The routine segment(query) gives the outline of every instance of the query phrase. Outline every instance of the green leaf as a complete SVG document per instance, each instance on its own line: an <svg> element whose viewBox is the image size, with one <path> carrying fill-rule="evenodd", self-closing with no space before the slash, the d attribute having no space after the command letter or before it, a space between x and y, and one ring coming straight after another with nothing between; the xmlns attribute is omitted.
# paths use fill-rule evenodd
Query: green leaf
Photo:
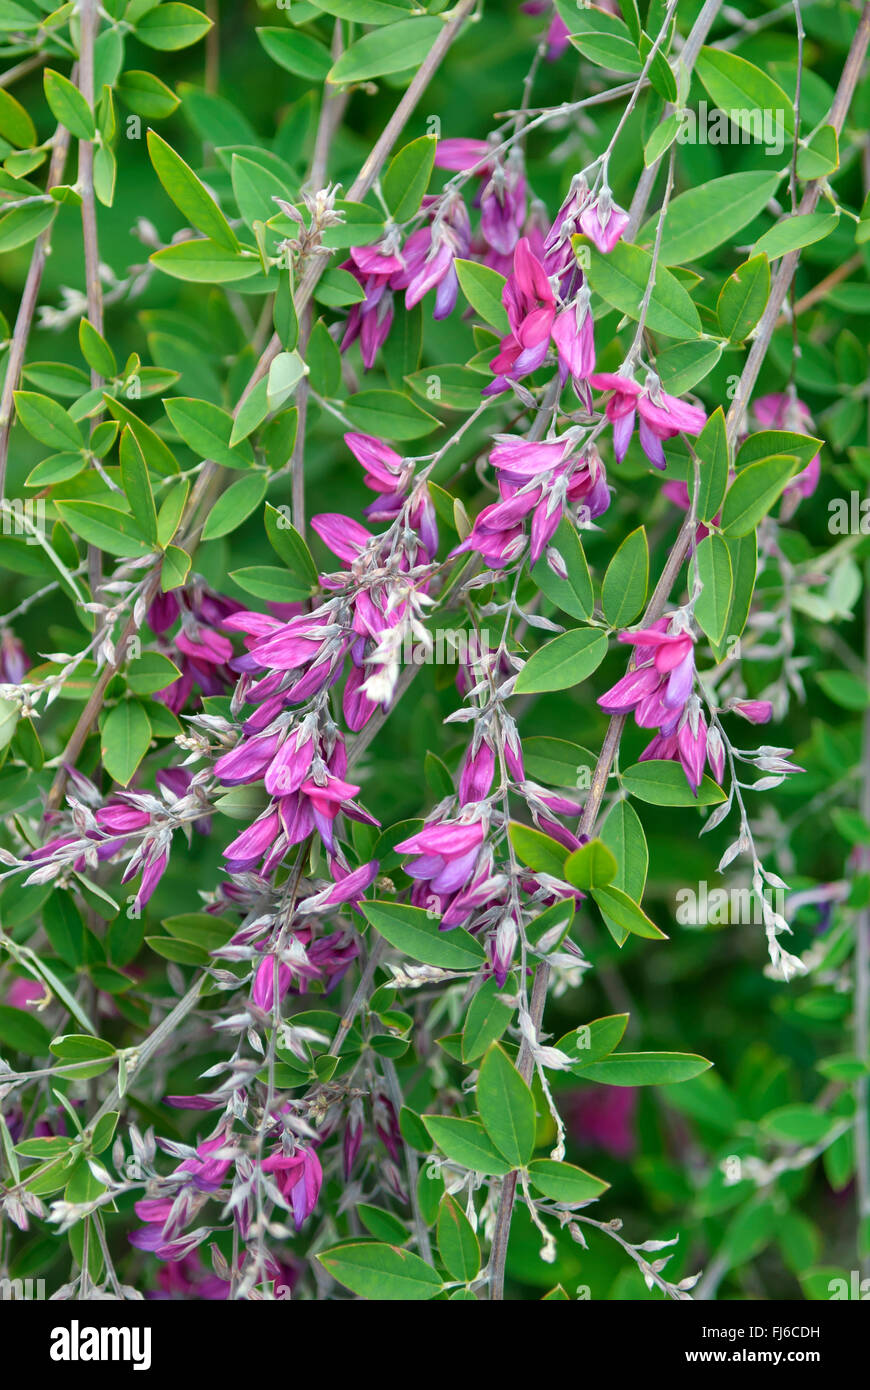
<svg viewBox="0 0 870 1390"><path fill-rule="evenodd" d="M314 290L314 298L319 303L328 305L330 309L344 309L351 304L361 304L366 297L366 293L355 275L350 274L350 270L343 270L337 264L329 270L325 271L318 280Z"/></svg>
<svg viewBox="0 0 870 1390"><path fill-rule="evenodd" d="M175 278L188 281L221 284L245 279L262 272L259 257L250 253L234 252L224 245L209 239L195 239L167 246L151 255L150 260L158 269Z"/></svg>
<svg viewBox="0 0 870 1390"><path fill-rule="evenodd" d="M82 917L70 893L56 890L49 896L42 909L43 925L53 950L66 964L75 969L84 964L91 954L90 937Z"/></svg>
<svg viewBox="0 0 870 1390"><path fill-rule="evenodd" d="M121 786L127 786L135 773L150 744L152 735L150 722L142 705L133 700L124 700L109 710L101 728L101 755L103 764L108 774Z"/></svg>
<svg viewBox="0 0 870 1390"><path fill-rule="evenodd" d="M720 405L711 415L695 442L695 451L699 460L699 474L700 480L697 503L697 514L700 521L710 521L715 517L721 506L728 483L729 455L724 415ZM693 498L695 485L694 467L689 468L689 495Z"/></svg>
<svg viewBox="0 0 870 1390"><path fill-rule="evenodd" d="M563 877L574 886L585 892L608 885L614 880L618 870L617 860L612 853L599 838L594 838L571 853L565 862Z"/></svg>
<svg viewBox="0 0 870 1390"><path fill-rule="evenodd" d="M229 442L231 447L248 437L263 421L269 412L268 399L268 380L264 377L259 380L241 403L235 416Z"/></svg>
<svg viewBox="0 0 870 1390"><path fill-rule="evenodd" d="M261 27L256 31L261 44L270 58L281 67L297 76L319 84L328 76L332 63L330 53L326 45L312 36L299 30L273 27Z"/></svg>
<svg viewBox="0 0 870 1390"><path fill-rule="evenodd" d="M495 1147L481 1124L477 1120L423 1114L421 1118L435 1143L451 1161L471 1170L489 1176L502 1176L510 1171L510 1165Z"/></svg>
<svg viewBox="0 0 870 1390"><path fill-rule="evenodd" d="M79 325L79 345L86 362L98 374L107 378L113 378L117 372L117 364L114 354L105 339L86 318L81 318Z"/></svg>
<svg viewBox="0 0 870 1390"><path fill-rule="evenodd" d="M441 1202L437 1222L437 1236L439 1253L443 1262L452 1278L468 1282L476 1276L480 1267L480 1247L474 1231L466 1215L453 1197L446 1193Z"/></svg>
<svg viewBox="0 0 870 1390"><path fill-rule="evenodd" d="M612 1053L606 1058L582 1068L582 1078L609 1085L630 1086L673 1084L689 1080L707 1070L713 1064L699 1055L668 1052L652 1052L630 1053Z"/></svg>
<svg viewBox="0 0 870 1390"><path fill-rule="evenodd" d="M316 585L318 577L317 568L305 542L292 525L287 514L287 508L277 509L268 503L265 509L265 527L270 544L296 580L308 589Z"/></svg>
<svg viewBox="0 0 870 1390"><path fill-rule="evenodd" d="M695 72L716 105L730 116L733 123L750 132L754 140L771 140L781 148L784 143L790 144L794 136L794 114L793 103L781 86L763 71L735 53L707 46L701 49L696 61ZM776 120L762 119L773 114Z"/></svg>
<svg viewBox="0 0 870 1390"><path fill-rule="evenodd" d="M86 1034L65 1034L54 1038L50 1044L50 1050L56 1056L66 1061L90 1060L113 1057L116 1052L115 1046L103 1039Z"/></svg>
<svg viewBox="0 0 870 1390"><path fill-rule="evenodd" d="M546 872L564 881L565 847L542 831L514 822L509 823L509 837L514 850L521 862L537 872Z"/></svg>
<svg viewBox="0 0 870 1390"><path fill-rule="evenodd" d="M297 351L279 352L270 364L267 382L267 403L270 413L279 410L292 396L307 370L305 364Z"/></svg>
<svg viewBox="0 0 870 1390"><path fill-rule="evenodd" d="M180 547L173 545L167 545L165 550L161 567L161 587L163 592L169 592L185 583L191 567L191 556Z"/></svg>
<svg viewBox="0 0 870 1390"><path fill-rule="evenodd" d="M568 27L572 44L591 62L616 72L635 74L640 72L643 66L640 54L629 30L622 20L597 8L588 7L578 8L569 0L557 0L557 9Z"/></svg>
<svg viewBox="0 0 870 1390"><path fill-rule="evenodd" d="M106 1151L112 1142L119 1117L119 1111L110 1111L96 1120L90 1140L90 1148L93 1153L98 1155Z"/></svg>
<svg viewBox="0 0 870 1390"><path fill-rule="evenodd" d="M644 606L647 590L649 570L649 551L645 528L641 526L627 536L621 543L606 570L602 586L602 604L605 617L613 628L623 627L634 619Z"/></svg>
<svg viewBox="0 0 870 1390"><path fill-rule="evenodd" d="M487 1051L480 1068L477 1085L477 1104L485 1130L496 1147L514 1167L525 1166L531 1157L535 1140L535 1103L530 1089L501 1047L495 1042Z"/></svg>
<svg viewBox="0 0 870 1390"><path fill-rule="evenodd" d="M546 954L560 945L573 924L574 915L574 899L569 897L556 900L542 912L536 915L526 926L526 938L529 945L538 948L540 953Z"/></svg>
<svg viewBox="0 0 870 1390"><path fill-rule="evenodd" d="M110 554L122 557L144 556L153 552L155 546L144 533L134 518L129 513L118 511L102 503L58 501L55 505L62 520L66 522L72 531L88 543Z"/></svg>
<svg viewBox="0 0 870 1390"><path fill-rule="evenodd" d="M0 750L5 749L13 739L19 722L20 712L19 705L14 701L4 698L0 698Z"/></svg>
<svg viewBox="0 0 870 1390"><path fill-rule="evenodd" d="M766 1115L759 1122L760 1128L766 1133L781 1141L802 1144L817 1144L837 1124L836 1117L816 1110L808 1104L794 1104L777 1108Z"/></svg>
<svg viewBox="0 0 870 1390"><path fill-rule="evenodd" d="M717 305L717 314L721 331L733 343L742 343L759 321L768 300L770 288L770 264L764 253L754 255L738 267L725 282L720 293Z"/></svg>
<svg viewBox="0 0 870 1390"><path fill-rule="evenodd" d="M839 144L836 128L831 125L824 125L816 133L807 146L798 149L797 158L797 173L799 178L805 180L825 178L835 171L839 165Z"/></svg>
<svg viewBox="0 0 870 1390"><path fill-rule="evenodd" d="M121 480L124 492L142 531L150 542L157 544L157 515L148 472L142 452L137 441L130 428L126 426L122 432L119 450Z"/></svg>
<svg viewBox="0 0 870 1390"><path fill-rule="evenodd" d="M171 476L179 472L179 466L170 449L151 427L142 421L124 405L104 391L103 400L110 414L123 425L128 425L137 441L149 468L164 476Z"/></svg>
<svg viewBox="0 0 870 1390"><path fill-rule="evenodd" d="M505 1003L495 979L491 978L483 983L476 992L469 1008L463 1032L462 1049L463 1062L471 1062L484 1053L490 1045L501 1037L513 1017L513 1007Z"/></svg>
<svg viewBox="0 0 870 1390"><path fill-rule="evenodd" d="M692 565L693 573L703 586L695 602L694 615L701 628L714 644L718 644L724 637L732 600L733 582L730 557L727 544L719 535L711 534L701 541L696 550Z"/></svg>
<svg viewBox="0 0 870 1390"><path fill-rule="evenodd" d="M203 966L209 963L208 953L201 947L188 942L169 937L153 936L145 936L145 943L158 955L177 964L199 966Z"/></svg>
<svg viewBox="0 0 870 1390"><path fill-rule="evenodd" d="M703 777L697 795L693 795L680 764L663 760L653 760L632 765L622 773L622 784L628 793L649 804L663 806L713 805L725 801L725 794L719 786L708 777Z"/></svg>
<svg viewBox="0 0 870 1390"><path fill-rule="evenodd" d="M31 148L36 145L38 137L33 121L26 110L17 99L4 89L0 89L0 136L11 144L23 149Z"/></svg>
<svg viewBox="0 0 870 1390"><path fill-rule="evenodd" d="M235 933L236 927L231 919L212 915L205 912L193 912L176 915L163 919L162 924L168 933L176 939L197 946L208 952L216 951L226 944Z"/></svg>
<svg viewBox="0 0 870 1390"><path fill-rule="evenodd" d="M700 258L727 240L733 240L738 232L763 211L781 181L782 173L761 170L730 174L695 187L679 195L670 203L660 248L661 265L667 266L680 264ZM641 228L640 237L652 241L655 235L658 213ZM651 316L648 325L655 328Z"/></svg>
<svg viewBox="0 0 870 1390"><path fill-rule="evenodd" d="M546 643L531 656L519 674L515 687L515 694L562 690L578 685L588 678L603 660L607 650L607 638L602 632L586 627L571 630Z"/></svg>
<svg viewBox="0 0 870 1390"><path fill-rule="evenodd" d="M805 467L822 447L823 441L814 437L786 430L761 430L747 437L741 445L737 455L736 466L738 472L751 463L777 455L794 455L801 467Z"/></svg>
<svg viewBox="0 0 870 1390"><path fill-rule="evenodd" d="M380 239L384 233L384 212L368 204L337 199L335 203L335 210L341 213L344 219L341 224L325 229L323 236L323 246L330 249L341 249L353 246L370 244Z"/></svg>
<svg viewBox="0 0 870 1390"><path fill-rule="evenodd" d="M400 951L418 961L445 969L475 970L483 964L484 950L478 941L462 928L454 928L449 931L439 932L438 919L432 917L423 909L402 904L378 901L363 901L360 905L362 912L375 930Z"/></svg>
<svg viewBox="0 0 870 1390"><path fill-rule="evenodd" d="M681 127L681 120L679 114L675 112L659 122L647 140L644 149L644 163L646 167L650 167L658 162L671 146Z"/></svg>
<svg viewBox="0 0 870 1390"><path fill-rule="evenodd" d="M727 537L743 537L754 529L779 498L796 469L798 461L793 455L779 455L750 465L738 474L725 496L721 516L722 534Z"/></svg>
<svg viewBox="0 0 870 1390"><path fill-rule="evenodd" d="M175 429L189 447L202 459L209 459L231 469L246 469L254 464L254 456L250 443L244 441L234 446L230 445L233 421L229 412L208 401L191 398L180 397L163 400L164 407Z"/></svg>
<svg viewBox="0 0 870 1390"><path fill-rule="evenodd" d="M753 249L753 255L764 254L772 261L792 251L817 242L830 235L839 224L839 214L808 213L795 215L782 219L759 238Z"/></svg>
<svg viewBox="0 0 870 1390"><path fill-rule="evenodd" d="M596 1199L611 1185L573 1164L546 1159L536 1159L529 1166L529 1179L536 1190L553 1201L570 1206L583 1204Z"/></svg>
<svg viewBox="0 0 870 1390"><path fill-rule="evenodd" d="M625 892L611 885L596 886L591 889L591 894L601 912L606 924L620 945L622 934L626 932L648 939L667 939L666 935L651 921L639 906Z"/></svg>
<svg viewBox="0 0 870 1390"><path fill-rule="evenodd" d="M353 426L360 431L402 442L415 439L432 432L440 423L434 417L398 392L382 390L368 390L359 392L349 397L344 404L344 413Z"/></svg>
<svg viewBox="0 0 870 1390"><path fill-rule="evenodd" d="M163 138L150 129L147 134L148 150L152 164L164 189L174 204L191 224L214 242L233 253L240 249L238 240L214 199L193 171Z"/></svg>
<svg viewBox="0 0 870 1390"><path fill-rule="evenodd" d="M507 334L510 328L503 302L505 277L489 267L458 257L454 263L462 292L471 306L484 321L490 324L502 335Z"/></svg>
<svg viewBox="0 0 870 1390"><path fill-rule="evenodd" d="M531 571L531 577L541 591L560 609L576 618L588 619L592 614L594 607L594 592L584 551L578 532L572 523L563 517L549 545L562 557L568 576L563 580L555 574L548 563L546 553L541 556Z"/></svg>
<svg viewBox="0 0 870 1390"><path fill-rule="evenodd" d="M708 340L701 343L694 341L676 344L659 353L655 360L656 370L666 391L675 396L683 395L708 376L720 359L724 345L719 341Z"/></svg>
<svg viewBox="0 0 870 1390"><path fill-rule="evenodd" d="M96 132L93 114L83 95L69 79L48 67L43 73L45 96L51 111L57 121L68 129L77 140L92 141Z"/></svg>
<svg viewBox="0 0 870 1390"><path fill-rule="evenodd" d="M115 90L126 106L145 119L163 119L174 113L179 104L179 98L162 80L152 73L140 70L127 70L121 74L115 86Z"/></svg>
<svg viewBox="0 0 870 1390"><path fill-rule="evenodd" d="M288 574L286 570L270 566L251 566L230 572L230 578L245 592L270 602L295 602L308 597L311 587L301 585L295 576Z"/></svg>
<svg viewBox="0 0 870 1390"><path fill-rule="evenodd" d="M318 319L311 332L305 352L305 359L308 366L309 380L312 391L327 398L338 395L341 388L341 356L338 345L330 335L323 319Z"/></svg>
<svg viewBox="0 0 870 1390"><path fill-rule="evenodd" d="M647 284L652 274L652 255L640 246L620 241L608 255L589 245L589 266L586 274L591 288L609 304L633 320L638 319ZM647 326L654 332L678 339L697 338L701 336L701 324L697 309L684 286L661 263L656 269L655 284L647 314Z"/></svg>
<svg viewBox="0 0 870 1390"><path fill-rule="evenodd" d="M291 460L295 444L298 421L298 413L295 407L282 411L263 428L260 437L260 444L264 452L267 466L271 472L285 467Z"/></svg>
<svg viewBox="0 0 870 1390"><path fill-rule="evenodd" d="M275 196L287 199L289 191L284 181L271 170L238 154L233 154L231 161L231 177L233 192L241 214L248 226L252 227L255 221L266 222L276 214ZM283 274L280 282L285 286L289 285L289 275Z"/></svg>
<svg viewBox="0 0 870 1390"><path fill-rule="evenodd" d="M404 378L405 383L421 398L432 404L438 404L450 410L469 412L489 403L487 398L481 396L481 378L478 372L468 367L454 364L438 364L407 374Z"/></svg>
<svg viewBox="0 0 870 1390"><path fill-rule="evenodd" d="M611 1053L617 1047L625 1032L629 1017L627 1013L602 1017L571 1031L560 1039L557 1044L558 1049L576 1060L572 1069L575 1073L582 1067L597 1061Z"/></svg>
<svg viewBox="0 0 870 1390"><path fill-rule="evenodd" d="M613 880L614 886L623 889L636 903L641 901L645 887L649 856L644 830L636 811L628 799L623 798L614 803L600 830L600 839L613 853L618 865L617 872Z"/></svg>
<svg viewBox="0 0 870 1390"><path fill-rule="evenodd" d="M531 777L551 786L569 788L580 787L584 779L590 777L597 760L596 755L588 749L564 740L545 737L533 737L523 742L525 770ZM590 785L587 779L584 785Z"/></svg>
<svg viewBox="0 0 870 1390"><path fill-rule="evenodd" d="M317 8L327 13L343 19L348 19L361 24L372 24L376 25L393 23L405 18L412 4L412 0L318 0Z"/></svg>
<svg viewBox="0 0 870 1390"><path fill-rule="evenodd" d="M57 204L37 204L11 210L0 218L0 253L7 253L31 242L51 225L57 212Z"/></svg>
<svg viewBox="0 0 870 1390"><path fill-rule="evenodd" d="M49 397L38 393L18 390L14 394L15 409L19 420L27 432L40 442L56 450L82 450L83 439L78 427L63 408Z"/></svg>
<svg viewBox="0 0 870 1390"><path fill-rule="evenodd" d="M363 81L394 72L404 72L421 65L442 29L442 20L434 17L423 17L404 20L382 27L359 38L348 47L329 71L327 81L334 85Z"/></svg>
<svg viewBox="0 0 870 1390"><path fill-rule="evenodd" d="M441 1291L442 1280L433 1268L417 1256L394 1245L365 1242L352 1242L317 1253L316 1258L333 1278L363 1298L381 1301L424 1301L432 1298Z"/></svg>
<svg viewBox="0 0 870 1390"><path fill-rule="evenodd" d="M437 142L435 136L427 135L415 140L398 151L389 164L382 178L382 192L394 222L401 224L407 221L417 212L427 188L434 164Z"/></svg>
<svg viewBox="0 0 870 1390"><path fill-rule="evenodd" d="M354 1208L362 1223L372 1236L381 1241L386 1241L390 1243L401 1244L407 1241L408 1234L402 1222L394 1215L367 1203L357 1203Z"/></svg>
<svg viewBox="0 0 870 1390"><path fill-rule="evenodd" d="M754 531L747 536L739 539L729 539L727 543L732 567L733 585L732 603L726 626L727 641L740 636L744 628L749 612L757 575L757 539ZM716 654L717 660L722 661L723 650L721 645Z"/></svg>
<svg viewBox="0 0 870 1390"><path fill-rule="evenodd" d="M164 689L180 677L181 672L172 660L161 652L148 651L129 663L125 672L128 688L135 694L148 695Z"/></svg>
<svg viewBox="0 0 870 1390"><path fill-rule="evenodd" d="M828 698L841 707L850 710L860 711L866 709L870 703L870 692L865 681L846 671L831 670L817 673L816 680Z"/></svg>
<svg viewBox="0 0 870 1390"><path fill-rule="evenodd" d="M264 473L250 473L236 481L226 490L210 510L203 529L202 540L206 541L228 534L241 525L263 500L267 487L267 479Z"/></svg>
<svg viewBox="0 0 870 1390"><path fill-rule="evenodd" d="M211 21L199 11L186 4L178 3L161 3L135 22L136 37L151 48L167 51L174 51L195 43L206 34L211 27Z"/></svg>
<svg viewBox="0 0 870 1390"><path fill-rule="evenodd" d="M48 1056L50 1047L51 1034L42 1022L30 1012L0 1003L0 1041L4 1046L27 1054L33 1057Z"/></svg>

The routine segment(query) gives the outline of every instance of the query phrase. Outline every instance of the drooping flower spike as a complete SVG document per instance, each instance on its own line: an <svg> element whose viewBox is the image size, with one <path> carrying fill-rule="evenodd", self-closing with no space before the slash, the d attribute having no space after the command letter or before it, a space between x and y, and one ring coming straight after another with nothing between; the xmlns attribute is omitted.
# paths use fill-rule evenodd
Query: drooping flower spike
<svg viewBox="0 0 870 1390"><path fill-rule="evenodd" d="M583 508L584 522L600 515L609 507L610 495L603 465L595 447L574 452L574 436L569 433L555 440L532 442L518 436L498 436L489 461L497 471L501 501L488 505L479 514L468 537L452 553L476 551L492 569L501 569L519 557L526 548L526 536L523 523L530 516L530 562L533 566L548 547L564 515L574 507ZM553 555L552 568L559 574L559 559Z"/></svg>

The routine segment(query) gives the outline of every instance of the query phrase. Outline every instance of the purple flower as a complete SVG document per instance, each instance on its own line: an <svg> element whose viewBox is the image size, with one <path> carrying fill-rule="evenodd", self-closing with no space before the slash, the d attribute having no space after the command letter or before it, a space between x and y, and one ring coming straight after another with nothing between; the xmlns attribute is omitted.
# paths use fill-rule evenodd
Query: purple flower
<svg viewBox="0 0 870 1390"><path fill-rule="evenodd" d="M546 356L556 312L556 300L551 284L542 264L533 253L527 236L518 241L514 254L513 270L504 287L502 296L511 330L501 341L499 354L489 364L496 377L483 394L497 394L506 389L509 379L517 379L533 371L542 364Z"/></svg>
<svg viewBox="0 0 870 1390"><path fill-rule="evenodd" d="M351 248L349 260L341 268L348 270L359 282L365 293L365 300L352 306L349 312L339 350L344 352L359 339L363 364L368 371L373 365L378 351L388 336L393 320L393 297L389 287L391 278L403 269L403 261L389 240L376 245Z"/></svg>
<svg viewBox="0 0 870 1390"><path fill-rule="evenodd" d="M596 200L588 204L580 215L579 222L581 231L590 238L601 253L610 253L621 238L630 220L628 213L613 203L609 190L605 189Z"/></svg>
<svg viewBox="0 0 870 1390"><path fill-rule="evenodd" d="M30 664L23 645L10 629L4 628L0 637L0 684L18 685L22 682Z"/></svg>
<svg viewBox="0 0 870 1390"><path fill-rule="evenodd" d="M481 221L480 231L487 245L499 256L511 256L521 235L526 216L526 179L520 162L513 158L506 167L498 162L480 196Z"/></svg>
<svg viewBox="0 0 870 1390"><path fill-rule="evenodd" d="M298 1232L315 1207L323 1180L322 1167L314 1149L310 1147L298 1146L292 1154L286 1154L281 1150L261 1161L261 1167L263 1171L275 1174L278 1187L283 1197L290 1203Z"/></svg>
<svg viewBox="0 0 870 1390"><path fill-rule="evenodd" d="M467 210L461 196L451 195L442 199L424 199L424 207L437 201L438 207L432 222L412 233L402 248L403 269L391 278L392 289L405 290L405 308L413 308L432 288L437 290L433 318L440 319L448 317L455 306L458 293L458 280L454 266L455 259L465 257L470 247L471 233Z"/></svg>
<svg viewBox="0 0 870 1390"><path fill-rule="evenodd" d="M771 721L773 714L773 707L771 701L759 700L740 700L734 699L728 701L726 708L738 714L753 724L764 724Z"/></svg>
<svg viewBox="0 0 870 1390"><path fill-rule="evenodd" d="M589 382L594 389L613 392L606 405L606 415L613 425L614 454L618 463L624 459L634 429L636 414L640 416L639 438L642 447L653 466L663 469L667 466L661 442L682 433L697 435L704 427L706 416L702 410L662 391L656 378L642 387L634 378L620 373L591 374Z"/></svg>
<svg viewBox="0 0 870 1390"><path fill-rule="evenodd" d="M518 436L498 436L489 460L498 472L501 501L488 505L476 518L471 532L451 554L472 550L478 552L492 569L501 569L522 554L526 544L523 522L531 515L530 538L530 561L534 565L544 552L570 505L581 504L588 519L601 514L609 507L610 496L602 463L594 447L574 455L570 433L552 441L532 442Z"/></svg>
<svg viewBox="0 0 870 1390"><path fill-rule="evenodd" d="M421 894L429 902L432 894L446 902L469 885L475 872L485 837L485 827L482 820L436 821L424 826L422 830L397 844L396 849L401 853L413 856L405 869L421 891L412 895L417 905L426 905L421 900Z"/></svg>
<svg viewBox="0 0 870 1390"><path fill-rule="evenodd" d="M475 752L471 748L467 751L460 778L459 791L460 804L464 806L485 799L491 786L495 769L495 752L486 741L482 741Z"/></svg>

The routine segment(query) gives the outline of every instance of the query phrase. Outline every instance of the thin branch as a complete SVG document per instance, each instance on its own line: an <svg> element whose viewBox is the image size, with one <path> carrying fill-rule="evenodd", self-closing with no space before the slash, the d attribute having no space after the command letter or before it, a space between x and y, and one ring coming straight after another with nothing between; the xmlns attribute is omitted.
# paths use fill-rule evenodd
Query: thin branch
<svg viewBox="0 0 870 1390"><path fill-rule="evenodd" d="M870 1225L870 1113L870 1080L865 1072L854 1084L855 1110L856 1194L859 1248L862 1277L870 1277L870 1254L867 1249L867 1232ZM854 1002L855 1034L855 1055L865 1061L870 1053L870 908L865 907L859 912L856 927ZM861 812L866 822L870 820L870 709L863 719L863 775L861 791ZM870 562L865 567L865 660L867 664L867 679L870 683Z"/></svg>
<svg viewBox="0 0 870 1390"><path fill-rule="evenodd" d="M800 248L786 254L782 259L764 312L742 373L736 394L729 411L728 420L729 441L734 441L753 390L800 257ZM827 122L840 136L862 70L870 38L870 2L864 8L841 77ZM798 209L799 214L810 213L816 208L824 186L823 180L813 180L807 184Z"/></svg>
<svg viewBox="0 0 870 1390"><path fill-rule="evenodd" d="M342 119L349 97L345 89L331 93L325 87L320 111L308 181L311 191L316 192L325 187L327 181L328 155L333 136ZM291 514L294 527L304 538L305 532L305 488L304 465L310 384L307 375L299 384L295 400L298 414L296 436L291 464ZM300 318L299 352L305 357L313 322L312 304L307 303ZM336 19L333 31L331 54L333 61L337 61L342 51L342 23Z"/></svg>
<svg viewBox="0 0 870 1390"><path fill-rule="evenodd" d="M0 497L4 497L10 433L14 411L14 393L18 385L37 303L46 259L50 248L52 223L36 238L12 337L0 404ZM69 132L63 127L58 127L54 137L46 187L50 189L61 182L71 139Z"/></svg>
<svg viewBox="0 0 870 1390"><path fill-rule="evenodd" d="M736 397L728 416L729 443L733 443L743 411L742 403L748 399L768 347L798 259L798 252L786 257L773 289L755 344L743 372ZM503 1299L504 1272L512 1211L517 1188L517 1173L513 1172L504 1179L490 1258L490 1295L495 1302ZM682 526L642 620L644 628L662 615L674 583L690 550L696 531L696 519L691 509ZM597 763L579 827L579 835L589 835L594 825L619 744L625 721L621 715L611 719ZM867 3L849 54L831 112L830 121L840 132L859 77L870 38L870 7ZM543 1020L550 974L550 965L542 959L537 967L530 1008L532 1026L537 1036ZM531 1051L524 1039L518 1059L518 1070L525 1081L531 1081L533 1066ZM812 210L821 191L818 183L807 186L800 212ZM709 0L710 23L718 6ZM870 1156L868 1152L868 1189L870 1185ZM786 274L785 260L792 263Z"/></svg>
<svg viewBox="0 0 870 1390"><path fill-rule="evenodd" d="M466 19L475 7L477 0L460 0L448 22L444 27L406 90L387 124L346 195L348 201L360 201L372 188L393 146ZM322 260L316 260L309 267L300 282L295 298L297 314L301 313L311 299L315 288L326 267ZM245 388L240 405L259 380L267 374L272 361L281 349L280 340L274 335Z"/></svg>
<svg viewBox="0 0 870 1390"><path fill-rule="evenodd" d="M687 38L680 55L680 62L687 75L691 75L698 56L721 6L723 0L706 0L704 5ZM644 168L637 185L629 211L630 220L625 233L627 240L633 240L644 218L661 162L662 155L653 164ZM667 103L661 119L665 120L674 110L673 104Z"/></svg>
<svg viewBox="0 0 870 1390"><path fill-rule="evenodd" d="M103 334L103 312L98 233L94 184L94 142L87 140L79 140L78 185L80 194L88 319L98 333ZM79 7L80 29L80 54L78 68L78 87L90 110L95 109L94 49L99 23L98 0L81 0ZM98 546L88 545L88 566L92 598L97 598L102 580L102 554ZM91 368L91 385L94 390L100 389L103 380L99 373Z"/></svg>

